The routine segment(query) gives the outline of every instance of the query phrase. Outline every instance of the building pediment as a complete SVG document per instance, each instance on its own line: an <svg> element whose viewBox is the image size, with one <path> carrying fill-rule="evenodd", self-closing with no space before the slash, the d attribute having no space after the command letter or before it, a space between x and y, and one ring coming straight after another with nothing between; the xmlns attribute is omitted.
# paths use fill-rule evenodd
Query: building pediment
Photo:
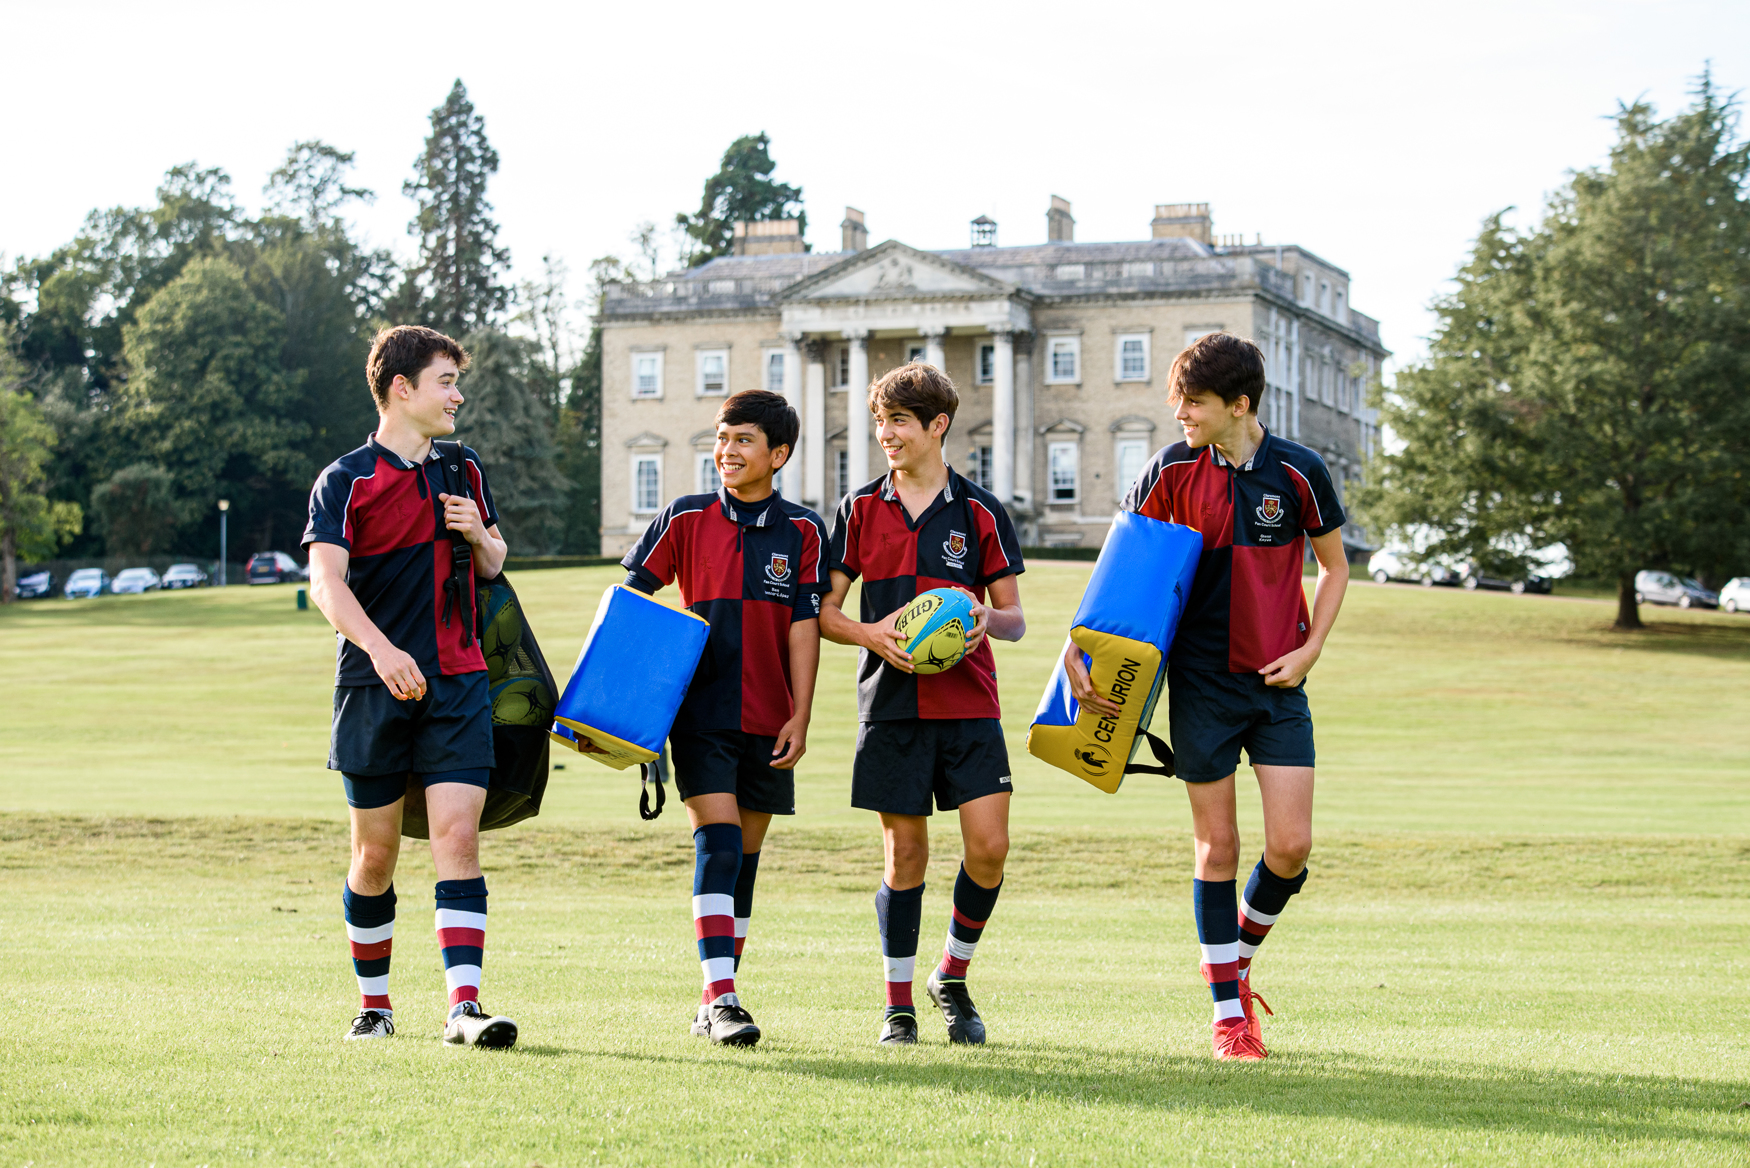
<svg viewBox="0 0 1750 1168"><path fill-rule="evenodd" d="M924 252L891 239L867 251L853 254L840 263L787 288L780 299L787 302L826 300L975 296L984 297L1013 295L1018 288L965 265L928 252Z"/></svg>
<svg viewBox="0 0 1750 1168"><path fill-rule="evenodd" d="M633 449L658 449L665 448L668 444L668 440L662 436L646 430L624 441L625 447Z"/></svg>

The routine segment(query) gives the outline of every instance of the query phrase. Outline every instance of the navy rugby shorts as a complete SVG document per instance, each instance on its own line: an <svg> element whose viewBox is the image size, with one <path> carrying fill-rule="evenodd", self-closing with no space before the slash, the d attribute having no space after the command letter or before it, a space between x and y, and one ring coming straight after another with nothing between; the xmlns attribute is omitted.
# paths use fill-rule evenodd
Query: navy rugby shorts
<svg viewBox="0 0 1750 1168"><path fill-rule="evenodd" d="M994 718L908 719L861 723L853 766L852 807L891 814L930 816L932 794L937 808L945 812L987 795L1012 792L1011 770L1000 720Z"/></svg>
<svg viewBox="0 0 1750 1168"><path fill-rule="evenodd" d="M1169 663L1168 684L1170 739L1178 779L1193 783L1217 781L1237 771L1242 746L1251 765L1315 766L1313 726L1304 684L1293 688L1269 687L1259 674L1183 669Z"/></svg>
<svg viewBox="0 0 1750 1168"><path fill-rule="evenodd" d="M683 800L705 794L726 793L735 795L738 806L751 811L782 815L795 814L794 770L780 770L770 766L777 738L735 730L715 731L673 731L668 737L677 793Z"/></svg>
<svg viewBox="0 0 1750 1168"><path fill-rule="evenodd" d="M398 701L383 683L336 687L328 769L343 772L350 806L363 808L386 806L404 794L409 772L421 778L425 785L441 782L464 782L486 788L495 759L486 671L428 677L426 695L414 701Z"/></svg>

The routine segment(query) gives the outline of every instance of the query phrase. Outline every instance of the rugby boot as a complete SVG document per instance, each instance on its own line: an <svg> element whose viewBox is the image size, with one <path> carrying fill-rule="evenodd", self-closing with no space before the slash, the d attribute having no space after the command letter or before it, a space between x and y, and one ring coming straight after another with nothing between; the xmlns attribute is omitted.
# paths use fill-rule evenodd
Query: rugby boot
<svg viewBox="0 0 1750 1168"><path fill-rule="evenodd" d="M1250 1035L1262 1047L1261 1024L1254 1008L1254 1002L1263 1009L1265 1014L1273 1016L1273 1011L1267 1002L1253 990L1248 977L1241 977L1238 981L1240 1000Z"/></svg>
<svg viewBox="0 0 1750 1168"><path fill-rule="evenodd" d="M1244 1017L1216 1021L1212 1026L1212 1050L1216 1060L1261 1060L1267 1057L1267 1053L1258 1041L1252 1037Z"/></svg>
<svg viewBox="0 0 1750 1168"><path fill-rule="evenodd" d="M916 1045L918 1041L917 1019L914 1013L903 1012L890 1015L886 1018L878 1035L878 1045L891 1046Z"/></svg>
<svg viewBox="0 0 1750 1168"><path fill-rule="evenodd" d="M709 1005L701 1003L698 1008L691 1025L691 1035L698 1037L710 1037Z"/></svg>
<svg viewBox="0 0 1750 1168"><path fill-rule="evenodd" d="M507 1049L514 1045L518 1036L517 1025L509 1018L487 1015L476 1001L468 1000L457 1004L452 1010L444 1032L444 1042L455 1045L467 1045L485 1048Z"/></svg>
<svg viewBox="0 0 1750 1168"><path fill-rule="evenodd" d="M942 977L939 968L931 971L926 983L926 991L931 1001L937 1005L947 1023L949 1039L952 1044L984 1044L986 1037L986 1029L970 998L964 979Z"/></svg>
<svg viewBox="0 0 1750 1168"><path fill-rule="evenodd" d="M363 1010L353 1021L348 1031L344 1036L344 1040L366 1040L384 1038L394 1034L394 1027L391 1014L372 1009Z"/></svg>
<svg viewBox="0 0 1750 1168"><path fill-rule="evenodd" d="M761 1032L748 1011L743 1008L734 994L726 993L717 998L706 1010L707 1035L715 1045L754 1046L759 1040Z"/></svg>

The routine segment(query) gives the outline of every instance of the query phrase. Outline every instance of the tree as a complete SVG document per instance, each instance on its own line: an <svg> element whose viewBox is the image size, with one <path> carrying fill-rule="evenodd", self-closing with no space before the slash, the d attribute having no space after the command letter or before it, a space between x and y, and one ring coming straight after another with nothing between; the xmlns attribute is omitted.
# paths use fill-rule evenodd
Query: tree
<svg viewBox="0 0 1750 1168"><path fill-rule="evenodd" d="M490 217L492 206L486 199L486 185L499 166L499 157L486 138L483 118L476 113L459 78L444 102L431 113L431 132L415 165L415 176L404 184L403 193L416 201L419 210L408 231L419 238L419 259L394 302L400 320L416 320L456 336L493 325L509 304L510 290L501 280L509 264L509 251L496 245L498 227Z"/></svg>
<svg viewBox="0 0 1750 1168"><path fill-rule="evenodd" d="M34 559L50 557L59 545L79 532L83 520L77 503L50 500L44 493L45 469L57 437L35 401L24 389L24 366L11 351L11 330L0 331L0 604L11 603L16 595L18 558Z"/></svg>
<svg viewBox="0 0 1750 1168"><path fill-rule="evenodd" d="M355 161L355 152L344 152L318 139L296 142L289 150L286 161L271 174L264 188L270 210L274 215L297 219L309 230L315 231L338 220L340 210L350 201L374 202L375 195L370 189L347 186L344 177Z"/></svg>
<svg viewBox="0 0 1750 1168"><path fill-rule="evenodd" d="M563 387L570 377L574 360L574 338L567 318L566 284L569 273L564 261L548 255L542 257L543 273L539 280L525 280L520 283L518 296L522 308L513 321L526 329L533 342L529 371L531 385L556 420L564 394Z"/></svg>
<svg viewBox="0 0 1750 1168"><path fill-rule="evenodd" d="M466 401L459 412L456 439L472 447L484 461L508 545L518 554L552 554L562 539L563 510L569 485L554 465L553 416L529 383L529 343L492 329L469 334L464 343L472 360L461 386Z"/></svg>
<svg viewBox="0 0 1750 1168"><path fill-rule="evenodd" d="M592 323L584 352L573 372L571 390L564 401L556 437L558 467L573 487L564 516L562 550L572 554L599 555L601 514L602 334L599 319L605 284L628 278L627 266L614 256L600 258L590 265Z"/></svg>
<svg viewBox="0 0 1750 1168"><path fill-rule="evenodd" d="M134 460L162 465L174 480L177 499L192 516L206 517L210 502L222 494L233 500L233 518L242 533L256 535L262 547L272 547L276 532L291 538L301 526L302 500L315 468L298 448L311 427L297 416L302 378L281 365L286 323L281 313L252 294L244 272L228 258L198 258L145 305L125 334L130 377L120 393L123 428Z"/></svg>
<svg viewBox="0 0 1750 1168"><path fill-rule="evenodd" d="M1663 122L1645 102L1620 107L1608 166L1578 172L1550 201L1538 228L1514 232L1496 215L1486 222L1454 292L1435 303L1440 320L1427 362L1400 375L1381 417L1403 442L1402 450L1377 460L1359 502L1371 525L1433 534L1431 552L1522 565L1532 548L1561 543L1580 574L1616 582L1619 629L1640 628L1633 581L1638 568L1668 568L1717 580L1750 555L1750 408L1742 388L1750 379L1750 148L1737 144L1737 110L1703 75L1690 108Z"/></svg>
<svg viewBox="0 0 1750 1168"><path fill-rule="evenodd" d="M161 465L140 463L122 468L93 490L91 508L110 556L135 555L145 556L168 550L183 518L172 477Z"/></svg>
<svg viewBox="0 0 1750 1168"><path fill-rule="evenodd" d="M691 267L731 253L733 224L738 221L757 221L789 218L793 208L802 233L806 231L806 214L801 210L802 188L773 181L770 177L777 164L769 156L770 137L763 132L737 138L723 154L718 172L706 180L699 211L695 215L677 214L676 221L693 243L687 262Z"/></svg>

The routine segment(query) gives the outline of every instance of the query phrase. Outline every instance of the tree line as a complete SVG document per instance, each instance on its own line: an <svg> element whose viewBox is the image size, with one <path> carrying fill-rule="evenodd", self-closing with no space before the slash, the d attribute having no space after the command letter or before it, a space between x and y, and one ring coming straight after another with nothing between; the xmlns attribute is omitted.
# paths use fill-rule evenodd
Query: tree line
<svg viewBox="0 0 1750 1168"><path fill-rule="evenodd" d="M473 356L456 436L479 450L489 468L508 540L517 554L592 554L600 550L600 328L579 345L570 314L577 306L594 313L604 281L659 276L665 249L653 223L642 224L631 239L641 258L602 257L589 266L590 298L574 306L563 261L544 256L539 276L513 287L486 189L500 162L461 80L430 115L430 132L402 190L414 203L412 262L363 245L347 215L375 194L350 183L354 155L320 141L296 142L265 184L262 214L245 215L225 171L189 163L168 170L151 206L93 210L74 239L45 256L24 259L0 274L0 600L10 601L18 560L166 554L210 558L218 554L217 500L229 499L233 546L243 552L296 546L305 523L307 491L319 469L359 443L376 422L362 370L372 334L386 323L424 323L460 338ZM798 213L801 189L773 181L768 136L736 138L705 185L699 212L674 218L673 258L689 266L729 253L732 222Z"/></svg>

